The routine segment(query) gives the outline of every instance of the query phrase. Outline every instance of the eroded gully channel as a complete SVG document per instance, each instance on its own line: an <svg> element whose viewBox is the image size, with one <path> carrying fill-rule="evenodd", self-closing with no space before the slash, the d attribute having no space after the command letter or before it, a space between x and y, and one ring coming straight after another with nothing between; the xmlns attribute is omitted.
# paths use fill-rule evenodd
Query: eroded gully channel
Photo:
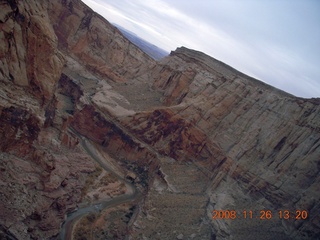
<svg viewBox="0 0 320 240"><path fill-rule="evenodd" d="M73 130L70 130L79 137L81 145L88 155L93 159L105 170L114 174L117 178L119 180L125 183L127 188L129 189L129 193L110 199L99 201L89 205L89 206L80 207L75 211L67 215L67 218L62 225L58 239L65 240L71 240L72 238L73 228L75 224L79 219L88 214L93 213L98 213L107 208L114 207L120 204L133 201L138 199L138 192L135 186L126 180L114 171L109 167L104 159L99 153L98 151L90 141L83 136Z"/></svg>

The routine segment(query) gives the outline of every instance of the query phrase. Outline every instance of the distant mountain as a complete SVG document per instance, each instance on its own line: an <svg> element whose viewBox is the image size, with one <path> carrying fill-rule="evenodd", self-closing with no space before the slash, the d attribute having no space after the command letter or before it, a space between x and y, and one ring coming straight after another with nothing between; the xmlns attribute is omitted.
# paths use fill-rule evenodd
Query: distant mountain
<svg viewBox="0 0 320 240"><path fill-rule="evenodd" d="M158 60L164 57L169 55L169 52L166 51L150 43L139 37L139 36L132 32L114 23L112 23L113 25L121 31L123 35L129 39L129 40L143 51L153 58L153 59Z"/></svg>

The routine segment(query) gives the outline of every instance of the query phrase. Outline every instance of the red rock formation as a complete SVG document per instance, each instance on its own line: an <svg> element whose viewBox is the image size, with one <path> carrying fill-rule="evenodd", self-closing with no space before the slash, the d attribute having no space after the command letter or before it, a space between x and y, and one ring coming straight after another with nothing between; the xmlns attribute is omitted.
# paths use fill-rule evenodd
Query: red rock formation
<svg viewBox="0 0 320 240"><path fill-rule="evenodd" d="M154 86L165 91L166 102L170 104L180 104L171 108L185 121L191 122L205 133L209 140L216 142L224 153L232 161L227 161L230 165L226 167L227 176L231 176L250 193L259 193L275 206L293 209L299 209L303 206L314 216L319 209L313 200L319 185L319 162L320 150L319 145L320 135L319 122L320 110L319 99L305 99L297 98L244 75L229 67L201 53L181 48L162 61L153 74L161 77L155 78ZM182 66L179 72L190 72L191 80L185 81L183 87L180 83L184 75L175 73L171 74L168 70L178 64ZM313 218L313 222L304 221L299 227L307 231L320 223ZM180 92L176 102L171 102L171 95L178 91ZM168 74L164 74L167 70Z"/></svg>
<svg viewBox="0 0 320 240"><path fill-rule="evenodd" d="M1 3L0 22L0 160L0 237L15 239L50 239L57 235L66 213L83 200L83 193L89 176L98 171L92 159L79 145L80 139L70 128L96 144L107 154L113 157L123 172L130 172L131 180L144 192L144 198L126 223L129 235L134 239L163 237L169 239L186 236L199 239L216 238L245 238L250 232L262 239L264 232L275 233L274 238L315 239L320 233L319 207L320 99L302 99L283 92L245 75L202 53L183 48L179 48L157 63L127 40L120 32L78 0L36 1L11 0ZM222 219L215 221L211 220L211 210L232 208L241 211L245 208L281 210L307 210L310 216L305 220L282 220L261 224L255 221L238 223Z"/></svg>
<svg viewBox="0 0 320 240"><path fill-rule="evenodd" d="M125 130L116 123L106 119L107 116L102 114L96 110L95 110L93 106L86 105L83 109L75 113L71 126L74 129L82 135L95 142L101 145L108 153L116 158L121 159L138 164L138 166L146 166L148 169L151 175L157 167L158 163L156 153L153 149L142 144L141 141L125 132Z"/></svg>
<svg viewBox="0 0 320 240"><path fill-rule="evenodd" d="M12 81L16 84L22 86L29 86L30 90L40 99L48 100L52 97L56 83L61 73L62 67L64 60L57 48L57 39L50 22L46 9L45 4L37 4L33 1L29 2L17 1L13 0L6 3L2 3L1 26L1 42L3 43L0 51L0 55L2 63L2 78L8 81Z"/></svg>
<svg viewBox="0 0 320 240"><path fill-rule="evenodd" d="M6 152L12 152L19 156L23 156L27 154L32 150L32 146L33 142L37 139L40 129L39 128L39 120L33 115L29 113L25 110L19 108L12 107L8 108L2 108L0 117L1 127L0 133L3 140L0 144L1 151Z"/></svg>
<svg viewBox="0 0 320 240"><path fill-rule="evenodd" d="M93 12L79 0L73 1L51 2L49 8L50 19L56 34L59 40L60 47L69 51L80 60L82 64L96 73L100 74L103 78L110 79L114 81L125 81L127 76L131 76L140 73L144 70L146 65L153 66L155 61L139 49L123 36L118 29L114 27L99 15Z"/></svg>

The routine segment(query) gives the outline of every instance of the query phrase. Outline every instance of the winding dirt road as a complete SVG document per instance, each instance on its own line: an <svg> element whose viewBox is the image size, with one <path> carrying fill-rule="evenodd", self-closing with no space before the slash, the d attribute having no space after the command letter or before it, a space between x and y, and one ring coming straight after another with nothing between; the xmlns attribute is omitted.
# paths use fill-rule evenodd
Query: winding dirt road
<svg viewBox="0 0 320 240"><path fill-rule="evenodd" d="M109 167L103 157L99 153L93 144L87 139L75 131L73 130L69 130L78 136L80 140L81 145L88 155L93 159L104 169L109 172L111 172L116 175L117 178L125 183L127 188L131 189L131 193L122 195L111 199L99 201L87 206L79 208L75 211L69 214L68 214L67 218L62 225L60 230L59 239L64 240L71 240L73 233L73 228L76 222L84 216L90 213L96 213L100 212L104 209L117 206L117 205L128 202L131 202L137 199L138 192L134 185L127 181Z"/></svg>

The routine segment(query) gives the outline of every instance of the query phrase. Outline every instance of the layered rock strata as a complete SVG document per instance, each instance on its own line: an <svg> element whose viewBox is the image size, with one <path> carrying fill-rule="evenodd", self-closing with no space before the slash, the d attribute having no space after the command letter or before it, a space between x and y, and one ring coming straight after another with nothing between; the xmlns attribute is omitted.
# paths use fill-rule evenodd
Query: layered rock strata
<svg viewBox="0 0 320 240"><path fill-rule="evenodd" d="M168 106L163 114L158 114L161 121L154 120L155 111L147 114L147 118L140 115L130 117L131 128L135 134L141 134L154 145L167 150L166 154L178 159L177 153L181 152L184 160L202 162L202 150L213 168L209 168L211 173L217 172L212 175L212 186L208 189L212 201L216 203L219 198L215 192L226 182L232 185L236 184L241 187L245 198L238 195L229 190L229 194L224 193L234 201L223 207L236 208L250 208L247 204L236 203L239 198L259 200L262 204L254 204L251 208L260 209L270 208L275 212L282 209L297 210L308 210L310 217L307 221L281 221L287 233L293 238L298 235L293 229L298 228L306 238L315 237L318 233L311 233L313 229L319 229L319 220L316 216L319 209L318 201L319 179L320 134L319 130L320 114L319 99L305 99L297 98L249 77L204 54L183 48L171 53L170 57L163 59L153 71L154 80L153 87L164 92L164 103ZM205 140L200 138L202 143L220 150L223 157L219 162L219 154L208 155L205 147L199 152L195 151L193 146L199 138L197 133L187 134L192 128L204 133ZM182 131L177 130L172 123L167 123L165 119L169 109L173 112L180 129L187 128ZM167 126L171 126L170 140L167 139ZM178 131L179 140L171 140ZM220 235L226 237L232 235L232 231Z"/></svg>
<svg viewBox="0 0 320 240"><path fill-rule="evenodd" d="M104 174L94 162L80 146L78 137L68 131L72 116L84 99L80 80L86 81L89 75L88 68L111 81L123 81L126 72L131 75L141 68L138 67L151 58L136 48L106 21L94 13L80 1L14 1L1 1L0 28L0 59L1 65L0 69L1 99L0 109L1 119L1 163L1 224L1 238L20 239L48 239L58 235L60 227L68 212L75 209L77 204L91 199L86 190L92 189L97 182L89 179ZM95 26L92 33L100 44L86 45L86 41L92 42L92 35L87 35L87 26ZM110 196L119 194L114 191L110 189ZM71 71L77 79L68 77ZM85 46L89 47L85 55ZM83 71L74 71L80 67ZM90 14L90 20L86 14ZM115 46L111 49L110 44Z"/></svg>
<svg viewBox="0 0 320 240"><path fill-rule="evenodd" d="M94 239L130 237L134 239L271 239L317 239L320 233L319 207L320 100L298 98L245 75L219 61L199 52L181 47L157 63L130 42L114 27L78 0L44 1L25 1L13 0L1 2L0 27L0 132L1 136L0 171L0 237L6 239L58 239L60 228L68 212L97 200L106 201L114 196L115 202L112 208L82 218L72 234L78 239L87 234L83 229L94 229ZM116 198L128 190L115 175L102 169L80 143L85 140L91 143L117 175L131 181L142 196L131 202L116 202ZM235 210L240 214L252 210L259 219L212 219L212 210ZM308 211L307 219L280 219L278 211ZM271 210L273 215L268 221L260 219L260 210ZM107 222L114 218L117 226Z"/></svg>

